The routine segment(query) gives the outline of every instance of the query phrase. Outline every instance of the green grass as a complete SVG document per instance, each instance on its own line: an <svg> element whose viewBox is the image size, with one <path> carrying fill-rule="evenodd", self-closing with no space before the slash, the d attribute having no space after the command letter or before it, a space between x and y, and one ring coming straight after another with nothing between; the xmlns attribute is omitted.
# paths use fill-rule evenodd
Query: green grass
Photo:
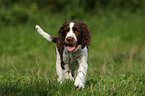
<svg viewBox="0 0 145 96"><path fill-rule="evenodd" d="M57 32L59 29L62 23L69 19L63 17L64 15L59 16L50 14L41 18L35 22L28 22L27 24L14 26L5 26L0 29L0 95L41 95L39 96L48 95L80 95L85 96L92 95L97 96L106 95L137 96L141 96L145 95L145 32L145 18L140 14L133 14L124 12L123 14L107 14L87 16L81 19L77 19L77 20L85 22L88 26L92 34L91 46L89 48L88 64L89 64L87 75L87 79L86 84L84 89L78 90L73 89L73 81L69 81L65 82L61 85L57 82L57 76L55 66L56 55L55 50L55 44L49 42L43 38L37 33L35 29L35 25L38 24L46 31L53 36L57 36Z"/></svg>

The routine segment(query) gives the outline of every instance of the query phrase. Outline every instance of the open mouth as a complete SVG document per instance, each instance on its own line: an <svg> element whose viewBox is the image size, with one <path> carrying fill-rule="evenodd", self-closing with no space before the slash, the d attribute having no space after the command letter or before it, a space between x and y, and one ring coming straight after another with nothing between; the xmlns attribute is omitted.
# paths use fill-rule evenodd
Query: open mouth
<svg viewBox="0 0 145 96"><path fill-rule="evenodd" d="M67 47L68 51L73 51L77 48L77 44L67 44Z"/></svg>

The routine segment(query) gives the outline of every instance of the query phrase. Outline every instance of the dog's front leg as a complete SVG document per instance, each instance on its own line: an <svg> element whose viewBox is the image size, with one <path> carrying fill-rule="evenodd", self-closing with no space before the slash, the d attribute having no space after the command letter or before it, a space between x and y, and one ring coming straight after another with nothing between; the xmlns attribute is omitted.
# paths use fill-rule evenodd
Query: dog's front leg
<svg viewBox="0 0 145 96"><path fill-rule="evenodd" d="M64 79L64 71L61 66L61 60L60 55L57 48L56 47L57 58L56 65L56 69L58 77L58 82L62 83Z"/></svg>
<svg viewBox="0 0 145 96"><path fill-rule="evenodd" d="M77 76L75 80L75 84L74 85L76 86L74 87L80 89L81 87L84 88L85 82L87 71L88 66L87 61L87 54L88 56L87 52L87 48L85 48L85 50L84 48L82 54L79 59L78 57L78 60L77 60L79 64L79 67Z"/></svg>

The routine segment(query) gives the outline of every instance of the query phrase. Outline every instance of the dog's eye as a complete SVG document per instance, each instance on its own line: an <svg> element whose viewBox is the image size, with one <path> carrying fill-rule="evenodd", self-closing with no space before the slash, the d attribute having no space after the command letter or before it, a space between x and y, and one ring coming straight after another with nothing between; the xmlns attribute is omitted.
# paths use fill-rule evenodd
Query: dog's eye
<svg viewBox="0 0 145 96"><path fill-rule="evenodd" d="M76 36L80 35L80 32L76 30L75 32L74 30L74 32Z"/></svg>
<svg viewBox="0 0 145 96"><path fill-rule="evenodd" d="M73 30L76 34L77 33L79 32L78 28L75 28L74 26Z"/></svg>
<svg viewBox="0 0 145 96"><path fill-rule="evenodd" d="M64 31L67 32L71 29L68 28Z"/></svg>
<svg viewBox="0 0 145 96"><path fill-rule="evenodd" d="M77 32L77 28L73 28L74 33L76 30Z"/></svg>
<svg viewBox="0 0 145 96"><path fill-rule="evenodd" d="M74 31L74 33L80 33L78 31Z"/></svg>
<svg viewBox="0 0 145 96"><path fill-rule="evenodd" d="M65 31L68 32L70 30L68 29Z"/></svg>

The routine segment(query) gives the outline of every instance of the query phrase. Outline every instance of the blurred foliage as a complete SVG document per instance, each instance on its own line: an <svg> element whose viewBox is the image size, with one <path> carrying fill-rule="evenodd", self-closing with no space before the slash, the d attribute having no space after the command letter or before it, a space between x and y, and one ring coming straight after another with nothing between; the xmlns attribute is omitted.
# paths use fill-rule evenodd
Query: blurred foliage
<svg viewBox="0 0 145 96"><path fill-rule="evenodd" d="M22 0L0 0L0 26L7 25L13 25L20 23L24 24L25 23L29 21L33 22L34 21L36 22L37 20L36 15L37 15L36 13L40 14L43 13L64 13L68 18L72 19L76 17L83 17L84 13L97 13L101 12L105 10L112 10L116 12L121 12L125 10L127 10L131 12L144 11L145 7L144 8L145 2L144 0L71 0L73 1L67 0Z"/></svg>
<svg viewBox="0 0 145 96"><path fill-rule="evenodd" d="M42 1L38 0L24 0L26 1L18 0L0 0L0 6L2 6L9 7L14 5L12 4L17 4L23 6L27 6L25 7L31 6L35 4L38 8L42 9L46 9L46 10L48 9L52 11L58 11L56 12L62 11L67 9L65 8L72 9L70 8L75 8L77 11L76 7L79 7L86 11L95 10L99 9L98 8L106 9L110 8L108 9L117 9L115 8L122 9L129 9L134 10L134 11L144 7L145 2L143 1L145 0L72 0L74 1L66 0L40 0Z"/></svg>

